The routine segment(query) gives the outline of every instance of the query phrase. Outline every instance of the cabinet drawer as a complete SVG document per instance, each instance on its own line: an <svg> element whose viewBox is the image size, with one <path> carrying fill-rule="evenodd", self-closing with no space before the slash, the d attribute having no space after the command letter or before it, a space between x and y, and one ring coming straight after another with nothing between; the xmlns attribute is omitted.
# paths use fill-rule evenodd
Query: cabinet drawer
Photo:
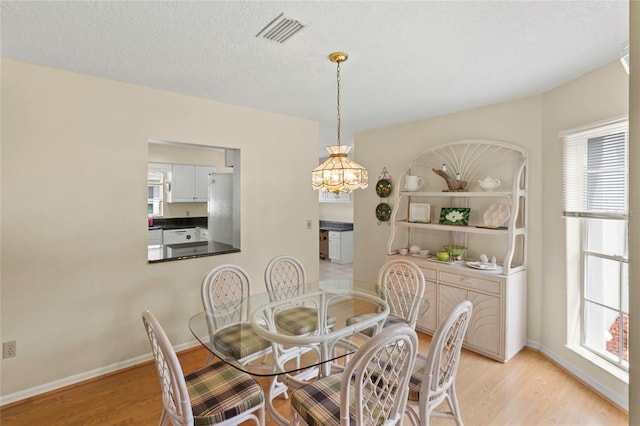
<svg viewBox="0 0 640 426"><path fill-rule="evenodd" d="M428 268L420 267L424 275L426 281L436 281L437 279L437 270Z"/></svg>
<svg viewBox="0 0 640 426"><path fill-rule="evenodd" d="M195 242L196 240L196 232L195 228L184 228L186 229L166 230L163 231L163 242L165 245L170 244L177 244Z"/></svg>
<svg viewBox="0 0 640 426"><path fill-rule="evenodd" d="M501 290L501 286L500 282L483 279L464 275L456 274L444 271L440 271L440 281L464 287L470 289L488 292L496 294L500 294Z"/></svg>

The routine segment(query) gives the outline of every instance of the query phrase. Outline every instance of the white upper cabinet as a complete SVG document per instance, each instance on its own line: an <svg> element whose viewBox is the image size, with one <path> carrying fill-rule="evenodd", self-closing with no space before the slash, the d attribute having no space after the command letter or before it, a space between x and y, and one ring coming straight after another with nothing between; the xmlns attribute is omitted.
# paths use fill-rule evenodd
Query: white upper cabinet
<svg viewBox="0 0 640 426"><path fill-rule="evenodd" d="M324 203L351 202L351 193L342 193L336 194L329 192L323 191L319 191L319 202Z"/></svg>
<svg viewBox="0 0 640 426"><path fill-rule="evenodd" d="M205 166L183 165L174 164L171 171L168 173L167 186L167 202L171 203L178 202L208 202L208 197L209 175L215 171L215 167Z"/></svg>

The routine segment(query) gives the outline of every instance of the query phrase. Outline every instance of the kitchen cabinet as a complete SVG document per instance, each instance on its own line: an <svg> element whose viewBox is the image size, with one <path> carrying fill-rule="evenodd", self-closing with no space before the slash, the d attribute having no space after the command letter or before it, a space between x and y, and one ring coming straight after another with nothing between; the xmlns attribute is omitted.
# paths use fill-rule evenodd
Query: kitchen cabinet
<svg viewBox="0 0 640 426"><path fill-rule="evenodd" d="M182 202L207 202L209 194L209 186L210 174L215 172L215 168L208 166L182 165L173 164L171 170L168 174L167 183L167 203Z"/></svg>
<svg viewBox="0 0 640 426"><path fill-rule="evenodd" d="M208 228L203 227L200 227L196 228L197 237L197 241L202 241L200 242L207 241L208 241Z"/></svg>
<svg viewBox="0 0 640 426"><path fill-rule="evenodd" d="M163 234L162 229L149 229L148 232L148 246L161 245L163 244Z"/></svg>
<svg viewBox="0 0 640 426"><path fill-rule="evenodd" d="M330 203L351 202L351 193L342 193L336 194L329 192L323 191L319 191L319 202L324 203Z"/></svg>
<svg viewBox="0 0 640 426"><path fill-rule="evenodd" d="M424 178L424 185L416 191L400 190L395 193L387 248L388 260L405 257L398 254L400 248L407 248L416 245L431 252L432 257L414 256L410 258L422 268L427 284L425 293L431 305L427 313L417 323L417 329L433 334L454 307L463 300L470 300L474 307L473 313L464 343L466 348L503 362L509 361L526 343L526 305L527 173L528 157L526 151L518 146L501 142L474 139L448 143L429 150L413 159L408 169L400 176L400 189L407 176ZM465 258L461 261L440 262L433 255L445 245L465 246ZM468 213L468 219L457 224L442 219L442 211L449 213L453 209ZM497 257L498 270L480 270L472 267L489 267L488 263L479 265L477 261L481 253ZM434 215L416 220L411 214L412 205L420 207ZM461 182L467 182L460 187L454 186ZM493 183L489 189L486 182Z"/></svg>
<svg viewBox="0 0 640 426"><path fill-rule="evenodd" d="M206 254L209 252L209 247L207 242L197 242L195 243L187 243L183 244L171 245L166 246L167 257L175 257L192 256Z"/></svg>
<svg viewBox="0 0 640 426"><path fill-rule="evenodd" d="M429 310L418 319L417 326L419 329L432 335L436 331L438 323L436 304L435 302L437 298L437 273L436 269L420 267L425 277L425 290L424 297L430 304Z"/></svg>
<svg viewBox="0 0 640 426"><path fill-rule="evenodd" d="M348 264L353 262L353 231L329 231L328 241L329 253L329 257L332 262L342 264Z"/></svg>
<svg viewBox="0 0 640 426"><path fill-rule="evenodd" d="M505 363L519 352L526 343L526 270L521 270L506 276L498 272L482 271L469 268L462 262L451 264L440 262L423 257L411 256L402 256L397 254L389 256L387 260L400 259L408 259L417 264L424 273L426 282L425 297L430 303L429 309L418 321L416 326L418 330L432 335L443 322L454 307L463 300L470 300L473 305L473 312L464 342L464 348Z"/></svg>

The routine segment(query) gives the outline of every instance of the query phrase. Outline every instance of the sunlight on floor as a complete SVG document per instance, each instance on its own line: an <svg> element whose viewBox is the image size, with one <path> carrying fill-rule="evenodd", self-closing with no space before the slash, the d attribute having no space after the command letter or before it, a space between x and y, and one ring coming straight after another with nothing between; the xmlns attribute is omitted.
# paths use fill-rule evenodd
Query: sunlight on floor
<svg viewBox="0 0 640 426"><path fill-rule="evenodd" d="M320 264L319 271L320 280L343 279L352 279L353 275L352 264L348 264L340 265L342 264L333 263L329 260L319 260Z"/></svg>

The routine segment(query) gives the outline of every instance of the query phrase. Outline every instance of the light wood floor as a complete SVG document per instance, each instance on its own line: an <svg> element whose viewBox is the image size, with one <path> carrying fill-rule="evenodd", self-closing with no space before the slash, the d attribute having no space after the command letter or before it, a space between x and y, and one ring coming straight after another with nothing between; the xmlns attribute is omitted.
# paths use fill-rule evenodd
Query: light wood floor
<svg viewBox="0 0 640 426"><path fill-rule="evenodd" d="M456 384L464 422L467 426L486 425L628 425L628 417L626 413L604 399L535 351L525 349L505 365L464 350ZM80 384L12 404L0 409L0 422L1 426L30 425L157 425L162 407L160 390L154 364L148 363ZM207 361L207 353L202 347L180 353L180 360L185 372L201 367ZM275 402L278 410L288 416L289 402L279 397ZM430 337L420 333L421 353L427 354ZM431 425L456 425L453 421L433 418ZM267 418L267 424L273 423Z"/></svg>

